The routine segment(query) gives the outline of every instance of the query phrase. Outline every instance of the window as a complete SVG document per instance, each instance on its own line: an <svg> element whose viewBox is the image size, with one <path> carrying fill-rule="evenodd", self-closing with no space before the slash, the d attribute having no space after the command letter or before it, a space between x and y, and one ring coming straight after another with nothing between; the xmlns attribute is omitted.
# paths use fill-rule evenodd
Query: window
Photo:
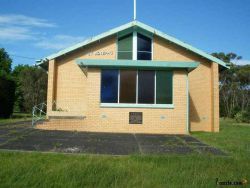
<svg viewBox="0 0 250 188"><path fill-rule="evenodd" d="M137 34L137 60L150 60L152 59L151 55L152 57L152 48L151 39L145 36L138 33Z"/></svg>
<svg viewBox="0 0 250 188"><path fill-rule="evenodd" d="M101 81L101 103L110 103L133 104L173 104L172 87L173 87L172 80L173 75L172 71L168 71L162 70L159 71L149 70L102 70ZM117 47L117 59L132 60L134 52L138 60L152 60L152 39L148 37L136 32L135 34L131 33L118 38ZM137 48L133 49L133 37L137 36L137 40L135 40Z"/></svg>
<svg viewBox="0 0 250 188"><path fill-rule="evenodd" d="M132 54L133 48L133 41L132 36L133 38L132 34L130 34L119 38L118 41L118 48L117 59L124 59L131 60L133 56L133 52Z"/></svg>
<svg viewBox="0 0 250 188"><path fill-rule="evenodd" d="M156 104L172 104L172 71L156 71Z"/></svg>
<svg viewBox="0 0 250 188"><path fill-rule="evenodd" d="M155 71L149 70L123 70L117 71L119 70L102 70L101 77L101 103L111 103L134 104L173 104L173 94L172 96L173 88L173 72L171 71L159 70Z"/></svg>
<svg viewBox="0 0 250 188"><path fill-rule="evenodd" d="M136 81L137 71L133 70L121 70L120 73L120 98L119 102L122 103L136 103Z"/></svg>
<svg viewBox="0 0 250 188"><path fill-rule="evenodd" d="M133 49L133 33L126 35L118 38L118 46L117 59L123 59L132 60L133 58L133 52L136 53L137 53L137 60L151 60L152 58L152 42L151 38L145 36L139 33L136 33L137 37L137 49Z"/></svg>
<svg viewBox="0 0 250 188"><path fill-rule="evenodd" d="M143 104L154 104L154 83L155 71L138 71L138 103Z"/></svg>
<svg viewBox="0 0 250 188"><path fill-rule="evenodd" d="M101 75L101 102L104 103L117 103L118 101L118 70L102 70Z"/></svg>

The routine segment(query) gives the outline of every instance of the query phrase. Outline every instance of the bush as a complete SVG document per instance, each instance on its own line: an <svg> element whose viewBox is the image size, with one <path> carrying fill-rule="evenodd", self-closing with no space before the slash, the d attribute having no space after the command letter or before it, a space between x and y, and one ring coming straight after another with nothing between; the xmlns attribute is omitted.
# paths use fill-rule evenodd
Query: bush
<svg viewBox="0 0 250 188"><path fill-rule="evenodd" d="M4 74L0 74L0 118L9 118L13 112L13 108L15 99L15 83L13 79L9 76Z"/></svg>
<svg viewBox="0 0 250 188"><path fill-rule="evenodd" d="M250 123L250 112L248 111L241 111L237 113L236 114L234 117L237 122L241 122Z"/></svg>

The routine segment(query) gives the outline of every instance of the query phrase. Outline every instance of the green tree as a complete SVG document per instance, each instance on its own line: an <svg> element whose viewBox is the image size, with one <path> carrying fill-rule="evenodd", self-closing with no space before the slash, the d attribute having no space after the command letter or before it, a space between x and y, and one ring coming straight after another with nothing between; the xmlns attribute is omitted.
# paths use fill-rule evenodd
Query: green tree
<svg viewBox="0 0 250 188"><path fill-rule="evenodd" d="M3 74L10 74L11 72L11 67L12 61L8 54L5 50L4 48L0 48L0 72Z"/></svg>
<svg viewBox="0 0 250 188"><path fill-rule="evenodd" d="M16 103L21 111L24 112L31 112L33 106L41 103L46 101L47 89L47 75L46 71L45 71L39 67L30 66L26 65L21 65L19 66L18 66L14 69L13 74L15 75L17 86L16 99Z"/></svg>
<svg viewBox="0 0 250 188"><path fill-rule="evenodd" d="M250 114L249 110L250 96L250 65L239 66L234 64L233 61L241 59L241 56L239 56L234 53L230 53L226 54L221 52L222 53L213 53L212 55L222 60L230 65L230 69L220 69L220 78L219 76L220 84L220 115L226 117L230 117L232 118L236 116L239 117L244 116L243 119Z"/></svg>
<svg viewBox="0 0 250 188"><path fill-rule="evenodd" d="M17 65L14 69L12 73L13 76L16 84L15 98L14 111L19 112L26 112L24 105L24 101L23 92L22 86L20 82L20 78L22 71L26 70L24 69L29 69L29 66L27 65Z"/></svg>
<svg viewBox="0 0 250 188"><path fill-rule="evenodd" d="M0 117L2 118L6 118L10 117L13 112L13 109L15 97L15 82L12 77L10 73L11 73L11 67L12 61L5 50L2 48L0 48Z"/></svg>

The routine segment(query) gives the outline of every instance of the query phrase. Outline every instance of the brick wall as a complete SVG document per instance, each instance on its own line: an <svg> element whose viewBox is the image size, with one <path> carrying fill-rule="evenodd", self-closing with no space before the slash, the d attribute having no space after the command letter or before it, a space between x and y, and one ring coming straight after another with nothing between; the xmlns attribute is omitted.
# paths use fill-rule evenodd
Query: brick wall
<svg viewBox="0 0 250 188"><path fill-rule="evenodd" d="M46 124L38 126L38 128L50 129L65 130L91 131L104 132L129 132L152 133L164 134L168 133L179 134L187 134L187 118L187 110L186 106L187 102L186 89L186 79L187 73L183 70L178 71L174 71L173 80L173 93L174 109L160 109L138 108L100 108L100 69L89 69L86 81L86 104L87 108L86 113L86 119L82 120L53 120ZM143 112L143 124L135 125L129 124L129 112ZM81 76L85 76L83 72Z"/></svg>
<svg viewBox="0 0 250 188"><path fill-rule="evenodd" d="M219 103L218 82L218 64L211 62L183 48L166 41L158 37L154 37L154 60L177 61L196 61L201 63L196 69L189 73L189 79L190 117L190 131L219 131L219 114L218 107Z"/></svg>
<svg viewBox="0 0 250 188"><path fill-rule="evenodd" d="M125 108L100 108L100 69L89 69L86 76L81 69L75 62L76 58L111 59L116 59L116 37L112 36L63 56L49 63L48 98L48 115L71 115L86 116L85 120L59 120L51 121L45 125L37 127L51 129L74 130L109 132L132 132L155 133L187 133L186 129L187 121L186 71L174 71L173 87L174 95L174 109ZM219 131L219 108L218 75L218 64L211 62L169 42L165 41L158 37L154 37L153 50L153 60L178 61L196 61L201 63L198 68L189 73L188 77L189 81L190 114L189 118L191 131ZM132 125L128 124L128 116L129 112L143 112L143 125ZM104 56L100 56L88 55L98 51L111 51L114 53ZM57 108L63 110L63 112L55 111L51 112L51 101L56 100Z"/></svg>

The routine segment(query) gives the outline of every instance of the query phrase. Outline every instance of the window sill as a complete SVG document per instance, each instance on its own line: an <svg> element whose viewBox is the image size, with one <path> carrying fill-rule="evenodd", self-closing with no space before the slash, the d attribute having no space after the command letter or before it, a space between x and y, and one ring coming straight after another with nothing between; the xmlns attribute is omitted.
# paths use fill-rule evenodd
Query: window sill
<svg viewBox="0 0 250 188"><path fill-rule="evenodd" d="M120 103L121 104L115 103L102 103L101 102L100 107L105 108L147 108L164 109L172 109L174 108L174 104L128 104L122 103L124 104Z"/></svg>

